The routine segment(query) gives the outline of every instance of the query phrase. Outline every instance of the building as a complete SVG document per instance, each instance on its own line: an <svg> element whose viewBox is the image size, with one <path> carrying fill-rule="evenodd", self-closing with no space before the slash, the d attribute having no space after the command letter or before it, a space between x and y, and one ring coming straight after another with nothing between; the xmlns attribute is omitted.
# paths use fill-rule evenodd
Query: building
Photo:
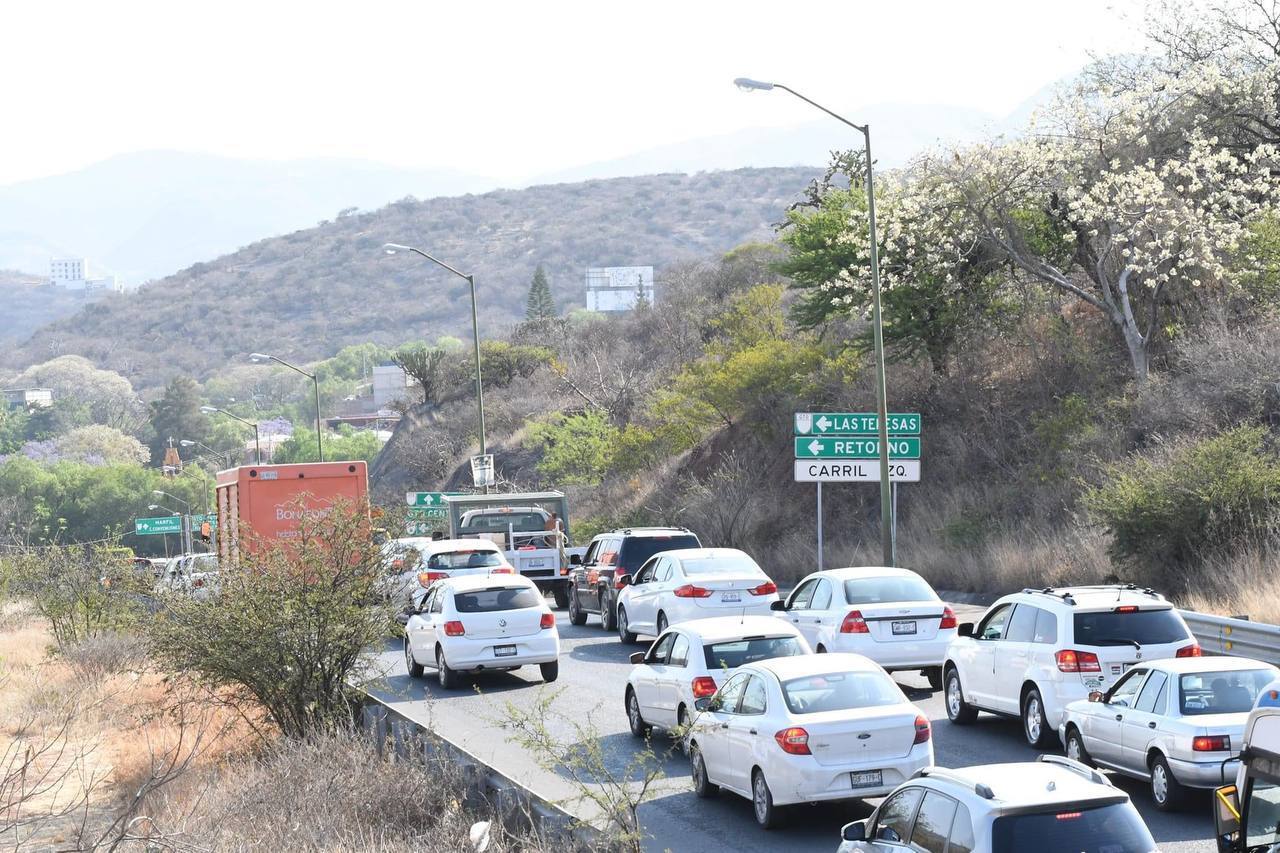
<svg viewBox="0 0 1280 853"><path fill-rule="evenodd" d="M624 267L590 268L586 269L586 308L591 311L608 312L620 312L634 309L641 299L652 305L656 299L653 266L631 266Z"/></svg>
<svg viewBox="0 0 1280 853"><path fill-rule="evenodd" d="M49 284L73 291L104 291L123 292L123 287L116 275L91 276L89 261L84 258L55 258L51 260Z"/></svg>
<svg viewBox="0 0 1280 853"><path fill-rule="evenodd" d="M50 407L53 403L53 390L46 388L28 388L24 389L6 389L2 391L5 407L9 410L24 410L28 411L37 408Z"/></svg>
<svg viewBox="0 0 1280 853"><path fill-rule="evenodd" d="M372 370L373 408L375 412L388 409L394 404L411 402L412 396L410 389L412 382L401 367L395 364L375 365Z"/></svg>

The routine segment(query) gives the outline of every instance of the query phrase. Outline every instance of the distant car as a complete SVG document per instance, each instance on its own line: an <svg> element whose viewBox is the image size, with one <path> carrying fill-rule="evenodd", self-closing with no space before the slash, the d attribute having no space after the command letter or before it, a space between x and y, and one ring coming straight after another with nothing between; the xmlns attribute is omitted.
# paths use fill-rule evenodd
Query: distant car
<svg viewBox="0 0 1280 853"><path fill-rule="evenodd" d="M669 629L655 641L647 652L636 652L630 657L633 665L624 694L624 703L633 736L642 737L655 725L670 731L674 728L687 729L696 700L711 696L743 665L770 658L810 654L811 649L795 628L779 620L763 616L704 618L682 623Z"/></svg>
<svg viewBox="0 0 1280 853"><path fill-rule="evenodd" d="M781 807L795 803L881 797L934 761L930 722L883 669L862 655L836 654L773 658L742 666L713 697L698 700L688 741L694 788L698 797L709 797L721 787L752 800L756 821L766 830L782 823Z"/></svg>
<svg viewBox="0 0 1280 853"><path fill-rule="evenodd" d="M1109 691L1068 704L1060 731L1068 757L1149 781L1153 800L1160 810L1174 810L1185 804L1191 788L1214 788L1234 778L1247 719L1259 695L1280 674L1280 670L1263 662L1242 657L1164 659L1131 668Z"/></svg>
<svg viewBox="0 0 1280 853"><path fill-rule="evenodd" d="M497 544L485 539L432 539L424 537L408 537L388 541L382 545L383 566L388 573L382 587L387 600L400 603L409 603L425 587L436 581L471 574L481 575L511 573L516 573Z"/></svg>
<svg viewBox="0 0 1280 853"><path fill-rule="evenodd" d="M1060 756L1043 755L1035 762L982 765L953 769L933 767L921 771L886 797L869 818L844 825L838 853L906 853L910 851L965 853L1155 853L1157 846L1127 794L1113 786L1102 774Z"/></svg>
<svg viewBox="0 0 1280 853"><path fill-rule="evenodd" d="M155 584L154 591L158 594L178 594L189 595L198 599L204 599L216 594L219 582L219 566L218 557L213 554L187 554L169 559Z"/></svg>
<svg viewBox="0 0 1280 853"><path fill-rule="evenodd" d="M617 597L623 587L618 580L624 576L633 576L647 560L659 552L702 547L696 535L684 528L653 527L620 529L597 535L590 543L580 563L571 569L569 577L569 615L572 625L585 625L589 614L600 614L602 628L607 631L616 631Z"/></svg>
<svg viewBox="0 0 1280 853"><path fill-rule="evenodd" d="M819 571L804 578L785 601L774 606L778 616L791 622L817 652L851 652L865 655L889 671L920 669L935 690L942 688L942 667L950 640L956 635L956 616L922 577L906 568L860 567Z"/></svg>
<svg viewBox="0 0 1280 853"><path fill-rule="evenodd" d="M623 578L624 584L618 597L616 623L620 638L626 643L634 643L638 635L659 636L671 625L695 619L726 615L771 615L771 604L778 599L777 586L746 552L729 548L696 548L660 552L652 557L630 578Z"/></svg>
<svg viewBox="0 0 1280 853"><path fill-rule="evenodd" d="M460 686L462 673L515 670L524 665L537 664L545 682L555 681L558 676L559 639L554 616L533 581L518 575L454 577L435 582L423 595L414 613L408 618L404 648L406 667L411 678L421 677L425 666L435 666L441 688L450 689Z"/></svg>

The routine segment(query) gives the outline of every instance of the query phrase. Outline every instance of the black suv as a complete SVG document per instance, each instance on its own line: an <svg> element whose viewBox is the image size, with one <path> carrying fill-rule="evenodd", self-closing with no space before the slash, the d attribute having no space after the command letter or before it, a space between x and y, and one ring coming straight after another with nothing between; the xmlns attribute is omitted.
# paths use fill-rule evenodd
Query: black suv
<svg viewBox="0 0 1280 853"><path fill-rule="evenodd" d="M616 598L618 593L617 578L634 573L654 554L664 551L702 547L696 535L684 528L628 528L598 535L591 542L580 564L573 566L569 578L569 617L572 625L586 624L588 614L600 614L602 627L608 631L616 630Z"/></svg>

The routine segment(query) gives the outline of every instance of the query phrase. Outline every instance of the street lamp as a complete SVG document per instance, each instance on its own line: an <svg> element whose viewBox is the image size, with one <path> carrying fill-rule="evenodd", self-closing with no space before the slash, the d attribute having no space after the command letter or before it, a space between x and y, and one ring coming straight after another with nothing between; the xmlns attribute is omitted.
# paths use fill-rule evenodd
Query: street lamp
<svg viewBox="0 0 1280 853"><path fill-rule="evenodd" d="M182 439L178 442L180 446L186 448L196 447L201 449L207 453L219 457L225 457L225 464L227 468L231 468L231 456L229 451L218 451L213 449L199 441Z"/></svg>
<svg viewBox="0 0 1280 853"><path fill-rule="evenodd" d="M466 280L470 289L474 342L475 374L476 394L479 413L479 433L480 455L487 455L480 349L475 283L472 275L463 273L450 265L417 248L395 243L384 243L383 248L387 254L395 254L399 252L413 252ZM484 493L488 494L488 487L484 486Z"/></svg>
<svg viewBox="0 0 1280 853"><path fill-rule="evenodd" d="M262 464L262 458L260 446L259 429L257 424L235 415L225 410L211 406L201 406L200 411L204 414L213 414L215 413L224 415L251 427L253 429L255 437L255 455L257 464Z"/></svg>
<svg viewBox="0 0 1280 853"><path fill-rule="evenodd" d="M183 537L182 535L184 552L189 554L194 552L190 534L191 530L190 516L191 508L189 503L181 498L161 490L153 490L151 494L161 497L165 497L178 502L185 507L186 513L182 517Z"/></svg>
<svg viewBox="0 0 1280 853"><path fill-rule="evenodd" d="M894 544L893 540L892 497L889 472L889 458L886 378L881 305L881 288L875 208L871 146L869 124L858 125L782 84L760 81L749 78L736 78L733 84L745 91L769 91L776 88L785 91L860 132L864 139L866 175L865 179L868 208L873 295L873 336L876 366L877 413L880 464L881 531L883 560L888 567L895 564Z"/></svg>
<svg viewBox="0 0 1280 853"><path fill-rule="evenodd" d="M286 361L275 356L261 353L251 353L250 360L255 363L264 363L268 361L274 361L310 379L313 383L316 413L318 462L323 462L321 413L320 408L320 399L317 374L306 371Z"/></svg>

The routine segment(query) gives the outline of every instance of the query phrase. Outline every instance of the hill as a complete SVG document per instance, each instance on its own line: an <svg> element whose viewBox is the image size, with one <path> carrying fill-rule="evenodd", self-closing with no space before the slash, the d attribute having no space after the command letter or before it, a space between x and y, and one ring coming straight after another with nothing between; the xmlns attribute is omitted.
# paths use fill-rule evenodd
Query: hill
<svg viewBox="0 0 1280 853"><path fill-rule="evenodd" d="M179 372L202 378L260 348L304 361L330 355L344 345L369 341L385 344L471 331L467 284L415 257L385 255L380 248L385 241L417 244L476 277L483 333L493 334L522 317L528 282L538 263L545 267L561 312L583 304L583 274L586 266L651 265L661 268L678 261L714 256L745 242L770 238L774 224L818 170L801 167L651 176L551 185L421 201L406 199L372 212L349 215L316 227L261 241L207 263L202 263L40 329L29 341L4 356L6 366L19 367L47 358L51 352L79 354L129 377L139 389L157 386Z"/></svg>
<svg viewBox="0 0 1280 853"><path fill-rule="evenodd" d="M63 289L47 285L44 278L12 270L0 270L0 304L5 307L0 313L0 346L9 347L19 343L29 337L33 330L59 319L73 315L88 304L97 302L103 295L68 292Z"/></svg>

